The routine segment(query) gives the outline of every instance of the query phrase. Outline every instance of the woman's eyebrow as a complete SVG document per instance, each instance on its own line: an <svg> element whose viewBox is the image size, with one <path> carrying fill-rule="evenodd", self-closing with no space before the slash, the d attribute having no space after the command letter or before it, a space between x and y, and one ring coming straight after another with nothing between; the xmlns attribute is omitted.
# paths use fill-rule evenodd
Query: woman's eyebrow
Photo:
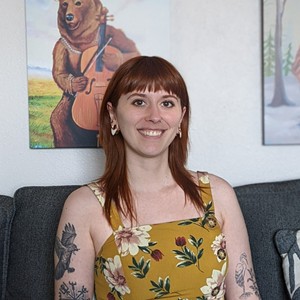
<svg viewBox="0 0 300 300"><path fill-rule="evenodd" d="M130 100L132 96L133 97L138 97L145 98L147 97L146 94L142 93L134 93L130 94L127 98L127 100ZM162 98L165 99L173 98L174 99L177 101L179 101L179 99L176 95L170 94L166 94L168 95L163 95Z"/></svg>
<svg viewBox="0 0 300 300"><path fill-rule="evenodd" d="M177 101L179 101L179 99L176 95L168 94L169 95L164 95L163 98L165 99L169 98L173 98Z"/></svg>
<svg viewBox="0 0 300 300"><path fill-rule="evenodd" d="M130 94L127 98L128 101L131 97L136 97L136 96L145 98L146 97L145 94L141 93L132 93L134 94Z"/></svg>

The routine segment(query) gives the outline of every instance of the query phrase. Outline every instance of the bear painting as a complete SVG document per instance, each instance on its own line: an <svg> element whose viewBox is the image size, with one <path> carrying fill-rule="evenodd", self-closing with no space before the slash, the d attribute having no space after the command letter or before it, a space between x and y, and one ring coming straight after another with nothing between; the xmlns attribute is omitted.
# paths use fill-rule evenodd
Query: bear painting
<svg viewBox="0 0 300 300"><path fill-rule="evenodd" d="M52 75L55 82L62 91L62 98L51 113L50 121L53 134L55 148L93 148L98 146L97 137L99 130L99 112L104 92L109 81L115 70L125 61L140 54L133 40L129 39L123 31L107 24L110 18L107 8L98 0L59 0L59 4L57 16L57 24L60 36L53 49L53 58Z"/></svg>

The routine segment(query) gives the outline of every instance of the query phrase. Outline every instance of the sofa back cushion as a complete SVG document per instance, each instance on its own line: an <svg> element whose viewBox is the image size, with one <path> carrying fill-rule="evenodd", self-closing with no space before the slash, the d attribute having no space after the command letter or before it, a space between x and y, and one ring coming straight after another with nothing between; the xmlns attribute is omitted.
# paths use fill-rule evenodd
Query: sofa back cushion
<svg viewBox="0 0 300 300"><path fill-rule="evenodd" d="M14 195L16 210L11 229L11 238L6 295L6 300L25 299L38 299L49 300L54 298L54 293L53 289L54 283L53 279L54 263L54 254L53 250L55 241L57 227L62 209L67 196L79 186L53 186L51 187L28 187L20 188Z"/></svg>
<svg viewBox="0 0 300 300"><path fill-rule="evenodd" d="M290 181L254 184L237 187L235 189L247 226L252 251L252 255L257 282L261 295L262 299L282 300L286 299L290 299L287 291L283 275L282 261L275 245L274 237L276 232L282 229L300 229L300 180L294 180Z"/></svg>
<svg viewBox="0 0 300 300"><path fill-rule="evenodd" d="M5 299L6 280L8 263L9 247L10 234L11 224L14 213L14 203L13 198L8 196L0 195L0 299L3 300Z"/></svg>

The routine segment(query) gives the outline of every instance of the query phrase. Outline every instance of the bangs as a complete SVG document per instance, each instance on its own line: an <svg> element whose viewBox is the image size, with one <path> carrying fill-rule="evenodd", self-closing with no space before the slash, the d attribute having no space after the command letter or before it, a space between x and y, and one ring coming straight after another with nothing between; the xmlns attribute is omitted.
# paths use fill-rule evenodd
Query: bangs
<svg viewBox="0 0 300 300"><path fill-rule="evenodd" d="M134 91L143 92L147 90L151 92L156 92L162 90L170 94L175 94L180 100L184 99L186 89L185 84L182 77L178 73L173 70L173 66L170 66L169 63L164 63L163 64L161 60L157 61L153 56L151 60L146 58L142 59L137 63L133 66L131 66L131 70L126 75L121 78L120 83L123 94L126 94Z"/></svg>

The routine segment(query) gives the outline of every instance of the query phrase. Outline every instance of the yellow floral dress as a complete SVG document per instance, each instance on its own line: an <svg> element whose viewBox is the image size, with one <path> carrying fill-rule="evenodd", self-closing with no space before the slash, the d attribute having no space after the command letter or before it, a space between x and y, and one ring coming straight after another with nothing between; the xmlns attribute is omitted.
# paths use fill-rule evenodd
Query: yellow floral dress
<svg viewBox="0 0 300 300"><path fill-rule="evenodd" d="M205 210L202 217L151 225L146 225L130 228L124 227L115 206L112 209L112 220L113 234L107 239L95 260L95 292L97 300L136 300L157 299L192 300L202 300L225 299L225 278L227 271L228 261L225 238L214 215L214 208L208 176L199 176L199 182L201 189L201 195L205 205ZM93 190L102 207L105 201L96 183L87 185Z"/></svg>

